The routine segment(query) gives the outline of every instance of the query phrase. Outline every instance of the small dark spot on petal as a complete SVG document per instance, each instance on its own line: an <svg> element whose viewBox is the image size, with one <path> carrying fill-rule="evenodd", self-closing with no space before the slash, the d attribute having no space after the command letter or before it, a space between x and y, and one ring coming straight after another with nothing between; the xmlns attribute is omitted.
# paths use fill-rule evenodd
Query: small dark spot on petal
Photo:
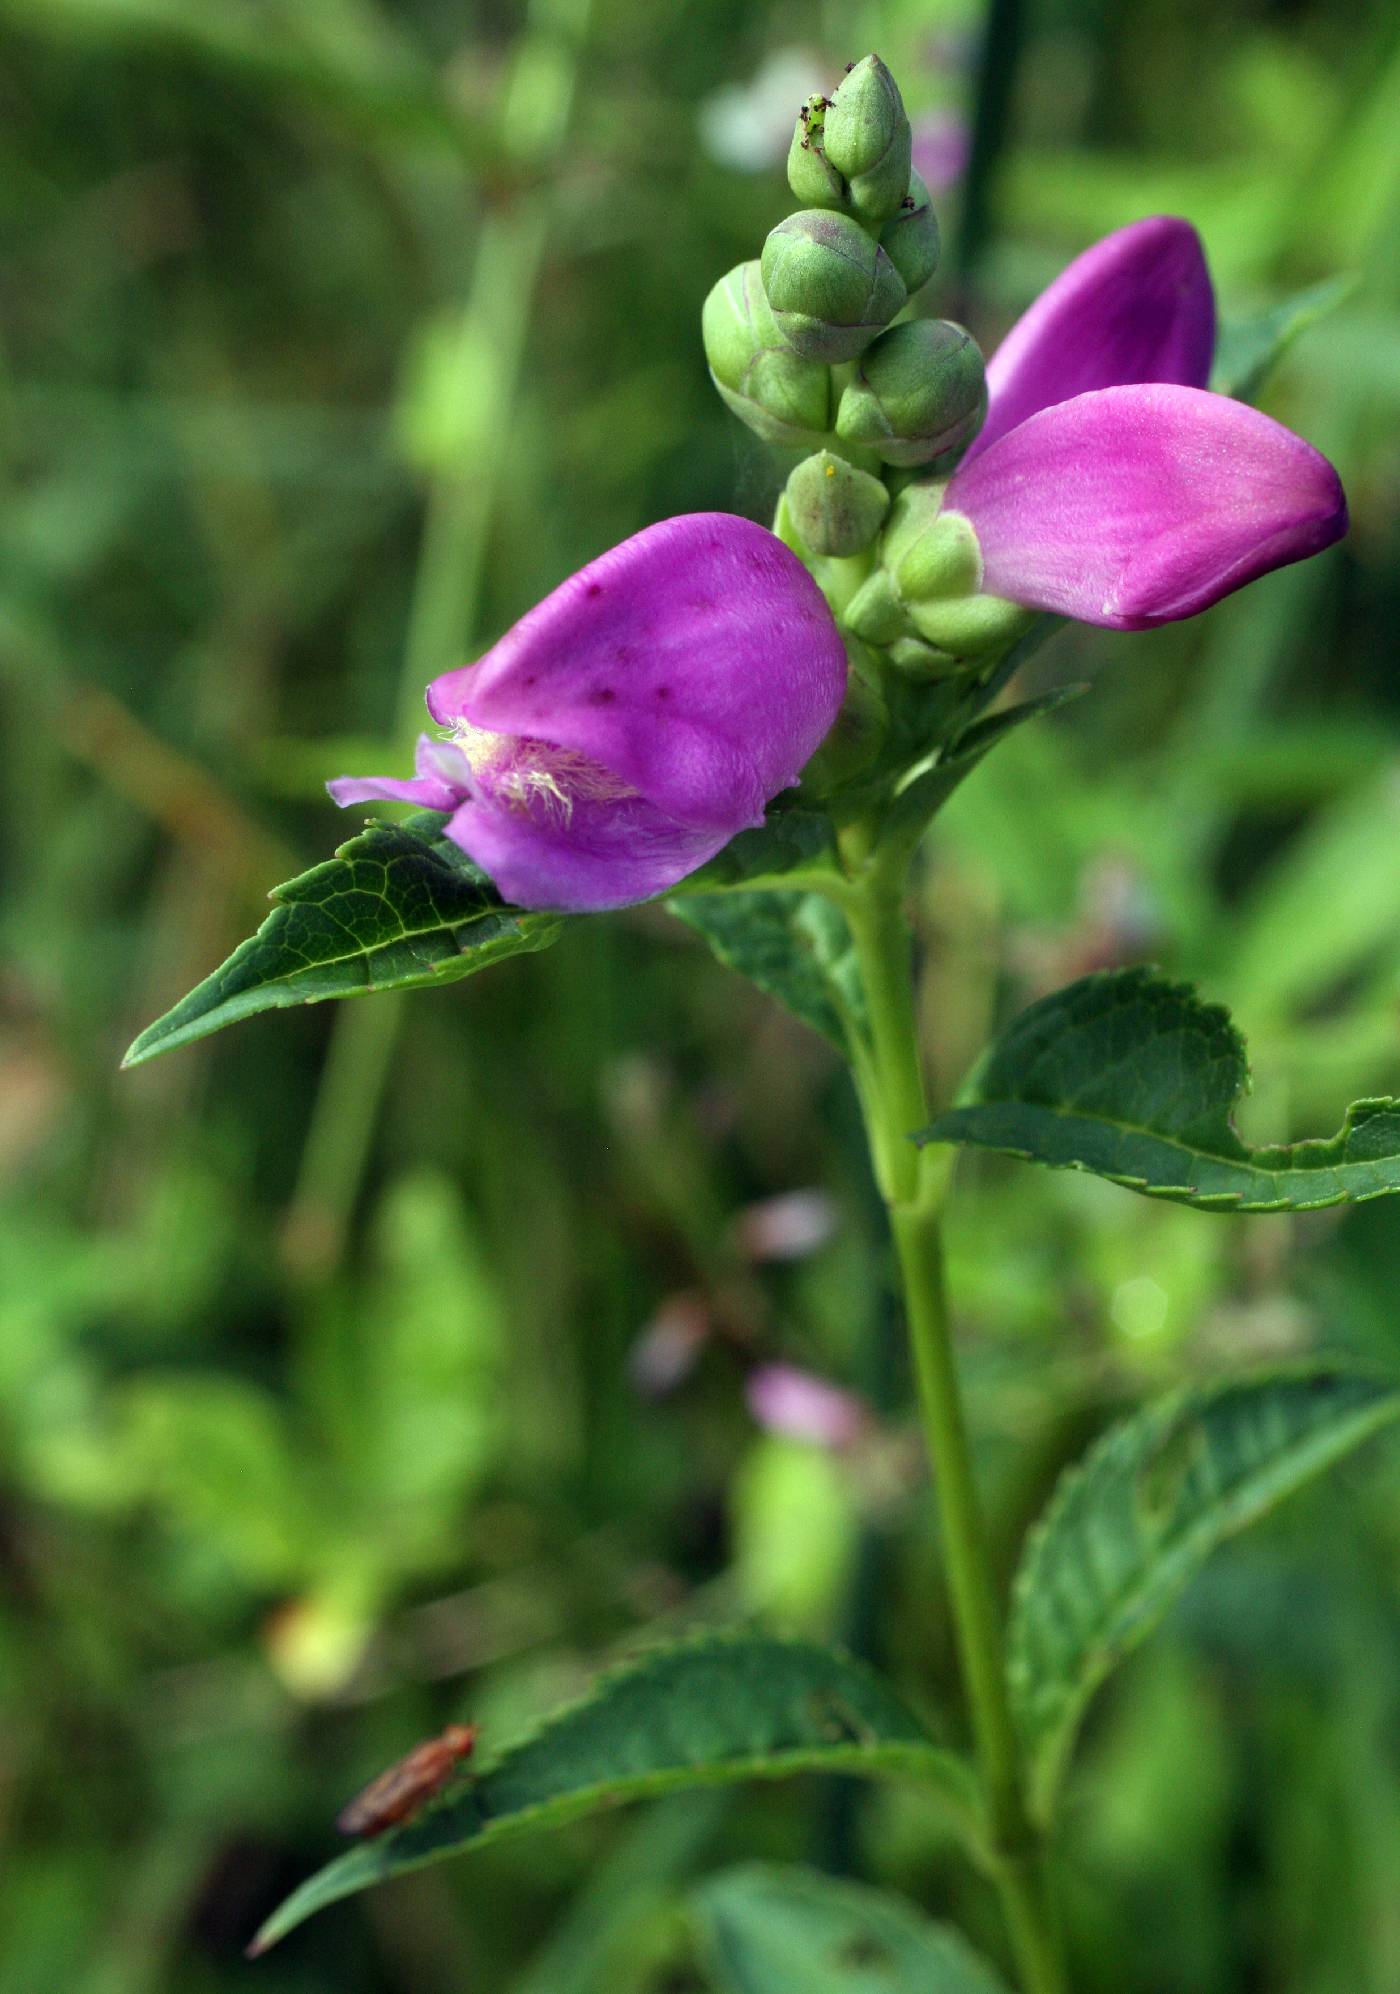
<svg viewBox="0 0 1400 1994"><path fill-rule="evenodd" d="M672 690L669 685L662 685L657 686L655 696L660 701L664 701L669 700L672 694Z"/></svg>
<svg viewBox="0 0 1400 1994"><path fill-rule="evenodd" d="M523 682L526 687L534 687L538 681L538 674L531 673L525 676Z"/></svg>
<svg viewBox="0 0 1400 1994"><path fill-rule="evenodd" d="M592 702L598 704L610 704L616 699L616 691L612 686L598 685L593 688L590 695Z"/></svg>
<svg viewBox="0 0 1400 1994"><path fill-rule="evenodd" d="M600 596L603 591L602 585L596 581L586 584L585 595L591 599Z"/></svg>

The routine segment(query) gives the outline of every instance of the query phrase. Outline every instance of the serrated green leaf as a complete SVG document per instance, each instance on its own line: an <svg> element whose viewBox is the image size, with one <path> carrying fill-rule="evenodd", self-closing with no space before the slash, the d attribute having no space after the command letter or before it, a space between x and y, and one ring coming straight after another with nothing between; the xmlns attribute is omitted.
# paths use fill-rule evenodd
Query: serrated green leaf
<svg viewBox="0 0 1400 1994"><path fill-rule="evenodd" d="M676 895L666 903L670 911L702 935L720 962L744 975L843 1050L848 1047L844 1017L862 1018L863 999L848 929L837 907L818 893L743 891L703 896Z"/></svg>
<svg viewBox="0 0 1400 1994"><path fill-rule="evenodd" d="M123 1063L132 1066L264 1010L388 990L448 983L516 954L542 949L555 941L563 928L560 916L512 909L460 849L438 834L444 818L428 812L398 826L378 821L338 848L334 857L272 892L275 910L220 968L135 1040Z"/></svg>
<svg viewBox="0 0 1400 1994"><path fill-rule="evenodd" d="M1160 1400L1109 1431L1061 1481L1046 1513L1031 1535L1015 1585L1008 1643L1008 1670L1014 1705L1026 1740L1038 1807L1049 1808L1078 1721L1097 1686L1144 1637L1217 1546L1400 1414L1400 1384L1321 1364L1196 1386Z"/></svg>
<svg viewBox="0 0 1400 1994"><path fill-rule="evenodd" d="M601 1680L589 1696L501 1754L479 1774L465 1774L417 1819L342 1856L300 1886L261 1929L253 1950L263 1951L319 1909L395 1874L525 1829L551 1826L629 1800L685 1788L809 1771L912 1775L937 1791L972 1835L978 1814L972 1775L962 1760L932 1744L918 1721L874 1672L835 1653L807 1644L746 1635L710 1636L653 1651Z"/></svg>
<svg viewBox="0 0 1400 1994"><path fill-rule="evenodd" d="M953 1929L931 1921L903 1902L882 1892L805 1869L747 1865L708 1880L692 1898L703 1961L721 1994L1005 1994L1005 1984Z"/></svg>
<svg viewBox="0 0 1400 1994"><path fill-rule="evenodd" d="M1212 389L1245 402L1252 401L1285 352L1303 332L1342 303L1355 289L1356 279L1348 274L1323 281L1270 308L1242 320L1223 324L1217 342L1211 382Z"/></svg>
<svg viewBox="0 0 1400 1994"><path fill-rule="evenodd" d="M918 1138L987 1147L1053 1166L1087 1170L1142 1193L1211 1209L1240 1212L1307 1210L1400 1191L1400 1103L1389 1098L1360 1101L1348 1108L1342 1129L1333 1137L1251 1150L1242 1143L1229 1119L1249 1080L1244 1043L1222 1007L1202 1003L1188 985L1170 983L1147 969L1133 968L1092 975L1033 1005L1008 1027L975 1078L971 1100L942 1113Z"/></svg>

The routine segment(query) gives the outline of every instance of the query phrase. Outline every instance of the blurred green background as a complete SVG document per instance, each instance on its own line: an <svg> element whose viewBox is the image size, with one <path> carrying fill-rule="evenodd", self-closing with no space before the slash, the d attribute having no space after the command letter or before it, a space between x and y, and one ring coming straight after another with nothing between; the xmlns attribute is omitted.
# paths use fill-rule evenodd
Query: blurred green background
<svg viewBox="0 0 1400 1994"><path fill-rule="evenodd" d="M998 1016L1098 963L1154 958L1232 1006L1254 1053L1253 1139L1330 1133L1349 1099L1400 1087L1400 27L1387 0L1030 0L1000 7L981 84L982 8L949 0L838 6L753 0L0 0L1 677L6 701L0 1180L0 1979L6 1993L673 1994L700 1987L678 1903L697 1873L745 1854L812 1860L885 1882L998 1946L996 1915L917 1798L819 1786L690 1799L490 1850L333 1909L253 1968L240 1949L280 1893L332 1852L336 1807L425 1732L466 1713L504 1740L645 1634L742 1618L841 1637L882 1662L957 1735L961 1724L931 1520L856 1117L835 1058L654 909L574 926L561 946L445 992L282 1014L118 1077L123 1046L252 929L267 892L345 835L320 781L402 760L428 675L471 654L579 563L665 513L715 506L764 514L781 474L711 394L697 340L703 294L789 207L780 162L798 101L872 46L894 66L939 178L949 257L929 296L990 342L1072 253L1144 212L1182 212L1203 231L1227 316L1346 270L1356 291L1294 349L1264 403L1335 458L1353 501L1351 539L1185 626L1138 638L1070 630L1036 664L1040 682L1092 679L1094 695L1004 745L947 812L919 890L927 1059L951 1087ZM1381 1446L1223 1556L1095 1710L1067 1818L1067 1899L1083 1994L1393 1994L1400 1985L1400 1460ZM952 1283L1002 1563L1063 1463L1142 1391L1251 1358L1326 1346L1396 1360L1397 1206L1228 1223L1077 1178L987 1161L962 1165ZM778 1358L850 1387L873 1409L867 1438L840 1457L754 1422L745 1375Z"/></svg>

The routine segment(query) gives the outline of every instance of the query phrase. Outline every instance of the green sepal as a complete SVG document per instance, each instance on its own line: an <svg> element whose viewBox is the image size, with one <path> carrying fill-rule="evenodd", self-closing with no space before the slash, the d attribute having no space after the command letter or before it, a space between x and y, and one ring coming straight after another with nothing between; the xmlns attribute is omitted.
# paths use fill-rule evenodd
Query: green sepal
<svg viewBox="0 0 1400 1994"><path fill-rule="evenodd" d="M899 274L911 298L930 280L937 270L941 254L941 239L939 227L928 188L916 171L910 174L909 191L896 214L881 228L879 240Z"/></svg>

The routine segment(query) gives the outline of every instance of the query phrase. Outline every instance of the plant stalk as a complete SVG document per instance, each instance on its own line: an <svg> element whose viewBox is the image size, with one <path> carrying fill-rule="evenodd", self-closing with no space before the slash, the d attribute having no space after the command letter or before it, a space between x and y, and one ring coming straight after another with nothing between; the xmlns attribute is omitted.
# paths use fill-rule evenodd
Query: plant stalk
<svg viewBox="0 0 1400 1994"><path fill-rule="evenodd" d="M941 1224L951 1153L937 1146L917 1150L909 1136L930 1119L918 1047L909 933L902 906L902 867L891 866L886 855L854 852L847 841L847 858L855 861L845 907L866 996L868 1030L856 1060L858 1086L877 1181L889 1212L936 1494L956 1639L985 1793L994 1874L1025 1994L1065 1994L1067 1984L1040 1836L1028 1815L1020 1742L1007 1691L1002 1623L988 1552L952 1345L944 1272Z"/></svg>

